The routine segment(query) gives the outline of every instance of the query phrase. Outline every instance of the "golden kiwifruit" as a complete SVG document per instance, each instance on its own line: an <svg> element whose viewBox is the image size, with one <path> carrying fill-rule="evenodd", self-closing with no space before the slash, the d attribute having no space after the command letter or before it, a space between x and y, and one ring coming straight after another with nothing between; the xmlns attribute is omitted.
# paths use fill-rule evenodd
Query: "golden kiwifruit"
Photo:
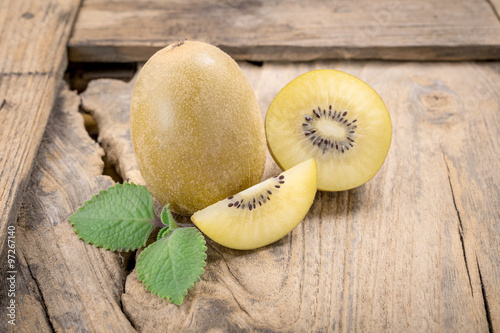
<svg viewBox="0 0 500 333"><path fill-rule="evenodd" d="M241 192L230 196L192 215L191 219L200 230L214 241L224 246L236 249L253 249L270 244L282 238L292 230L302 221L309 210L315 198L317 177L316 163L314 159L310 159L278 175Z"/></svg>
<svg viewBox="0 0 500 333"><path fill-rule="evenodd" d="M184 41L169 46L159 51L151 57L141 70L134 87L131 103L130 125L133 147L139 168L149 189L163 204L170 203L171 210L179 214L188 215L255 184L260 181L264 170L266 146L262 120L254 92L243 72L232 58L217 47L202 42Z"/></svg>
<svg viewBox="0 0 500 333"><path fill-rule="evenodd" d="M391 141L392 127L390 116L382 100L376 92L364 82L353 76L337 70L322 69L306 73L293 80L280 91L274 99L267 112L265 127L269 150L279 166L285 170L307 159L313 158L317 161L318 175L318 190L339 191L354 188L363 184L372 178L382 166L387 155Z"/></svg>

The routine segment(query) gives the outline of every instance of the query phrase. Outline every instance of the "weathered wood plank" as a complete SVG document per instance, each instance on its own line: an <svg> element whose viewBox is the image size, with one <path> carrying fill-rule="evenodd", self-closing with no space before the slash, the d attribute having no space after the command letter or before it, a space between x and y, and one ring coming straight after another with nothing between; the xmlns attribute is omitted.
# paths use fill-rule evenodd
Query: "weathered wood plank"
<svg viewBox="0 0 500 333"><path fill-rule="evenodd" d="M81 94L83 109L91 114L98 124L99 130L98 141L106 150L107 158L109 163L116 168L118 173L123 179L131 181L137 184L145 184L136 162L131 143L129 117L131 93L135 81L135 77L129 82L124 82L119 80L109 79L91 80L86 91Z"/></svg>
<svg viewBox="0 0 500 333"><path fill-rule="evenodd" d="M7 226L15 222L23 192L27 182L32 163L45 128L55 95L56 83L62 76L66 63L66 44L81 0L37 0L33 1L0 1L0 30L2 34L0 41L0 109L0 251L3 255Z"/></svg>
<svg viewBox="0 0 500 333"><path fill-rule="evenodd" d="M493 8L492 8L498 19L500 20L500 0L488 0L488 2L490 2Z"/></svg>
<svg viewBox="0 0 500 333"><path fill-rule="evenodd" d="M309 70L320 68L337 68L353 74L365 80L381 94L391 113L394 126L393 142L387 161L377 176L364 186L347 192L331 193L321 192L303 223L281 241L257 251L232 251L209 241L208 264L202 279L189 294L181 307L170 304L145 291L134 272L128 276L122 301L124 310L137 329L146 332L168 329L175 331L243 330L304 331L472 332L500 330L500 264L499 260L500 238L499 142L497 134L500 128L500 95L492 87L500 86L500 63L436 63L316 62L291 64L265 64L261 67L241 63L256 92L263 115L275 94L291 79ZM116 81L100 80L89 86L83 105L92 105L93 114L109 114L109 102L99 96L98 90L116 91L121 101L119 123L126 119L128 97L124 97L124 84ZM265 176L276 174L279 169L269 157ZM109 148L119 150L120 144L131 145L123 140L115 140Z"/></svg>
<svg viewBox="0 0 500 333"><path fill-rule="evenodd" d="M18 288L16 296L17 310L16 332L33 332L39 323L51 322L49 327L40 328L36 331L81 332L131 332L135 331L121 309L121 296L126 275L123 259L120 254L96 248L80 240L67 219L85 201L100 190L110 186L114 183L109 177L103 176L102 148L91 139L85 130L82 117L79 111L80 100L77 94L66 89L62 90L57 99L38 153L17 225L17 248L20 259L18 265L20 271L29 272L29 276L17 279Z"/></svg>
<svg viewBox="0 0 500 333"><path fill-rule="evenodd" d="M235 59L261 61L270 60L306 60L339 58L360 59L428 60L500 59L500 22L490 3L484 0L444 1L424 0L417 2L385 0L377 1L364 0L314 1L215 1L142 0L138 1L123 0L117 1L87 0L83 4L69 43L69 56L71 61L84 62L120 62L145 61L157 50L175 41L185 38L207 42L218 46L232 55Z"/></svg>
<svg viewBox="0 0 500 333"><path fill-rule="evenodd" d="M14 269L4 269L10 267L6 255L2 260L2 268L9 273L5 274L0 282L0 292L2 296L0 302L2 320L0 322L0 330L3 332L32 332L34 331L43 333L48 332L53 332L49 318L44 307L43 299L37 283L32 274L21 249L17 246L12 257L15 258ZM16 237L12 240L16 241Z"/></svg>

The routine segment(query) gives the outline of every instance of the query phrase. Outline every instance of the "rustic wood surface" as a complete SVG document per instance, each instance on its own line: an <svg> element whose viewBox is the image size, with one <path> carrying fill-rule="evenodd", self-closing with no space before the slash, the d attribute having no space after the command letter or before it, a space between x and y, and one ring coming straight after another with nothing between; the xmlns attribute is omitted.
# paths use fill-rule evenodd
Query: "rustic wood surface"
<svg viewBox="0 0 500 333"><path fill-rule="evenodd" d="M15 222L22 197L36 152L45 128L54 99L57 81L61 78L66 67L66 44L81 0L34 0L32 1L0 1L0 29L2 37L0 41L0 241L0 253L3 255L7 227Z"/></svg>
<svg viewBox="0 0 500 333"><path fill-rule="evenodd" d="M80 97L63 86L56 102L38 153L18 221L16 231L17 277L16 281L17 289L16 301L17 307L16 326L9 325L5 319L6 285L2 279L0 290L2 297L2 318L0 322L1 332L134 332L133 328L121 309L121 297L126 274L126 259L119 254L98 249L79 240L67 218L85 201L102 189L106 189L114 183L110 178L102 175L104 153L101 147L90 138L84 127L82 116L79 112Z"/></svg>
<svg viewBox="0 0 500 333"><path fill-rule="evenodd" d="M134 271L127 276L121 300L124 313L138 331L280 331L447 332L492 332L500 330L500 213L499 166L500 95L495 87L500 86L500 63L437 63L345 62L284 63L265 63L261 67L245 63L240 64L256 90L263 116L274 95L289 81L304 72L318 68L337 68L358 76L377 90L385 101L392 116L394 129L392 146L385 164L375 178L360 188L338 193L319 192L309 214L293 232L277 243L254 251L234 251L208 241L208 261L205 274L179 308L146 292ZM83 95L83 107L91 111L104 131L114 116L118 125L126 122L128 103L132 85L115 80L99 80L92 83ZM114 139L104 146L108 153L129 151L130 143L124 140L121 124ZM265 178L280 172L274 162L268 157ZM119 168L123 172L134 169L128 166Z"/></svg>
<svg viewBox="0 0 500 333"><path fill-rule="evenodd" d="M130 82L124 82L119 80L107 79L103 79L91 81L86 91L81 94L82 102L82 108L86 111L90 113L95 120L99 128L98 141L102 146L106 148L108 162L115 167L117 172L124 180L131 181L137 184L145 184L136 162L130 138L130 130L129 117L131 93L135 80L135 76Z"/></svg>
<svg viewBox="0 0 500 333"><path fill-rule="evenodd" d="M293 78L314 68L338 68L362 78L378 91L388 106L394 124L393 142L387 161L374 179L358 189L336 193L319 192L309 214L295 230L279 242L255 251L234 251L209 241L206 272L179 308L148 293L136 277L134 253L112 253L86 244L75 235L67 218L93 194L115 183L103 174L103 150L122 178L143 183L133 156L128 128L128 104L133 83L114 80L94 80L80 97L59 84L66 65L66 44L81 0L36 0L32 1L0 1L0 207L0 264L3 270L0 285L0 332L120 332L197 331L350 332L500 332L500 162L499 157L500 107L500 63L334 62L240 64L256 91L263 116L276 93ZM418 1L367 0L326 2L272 1L191 2L150 0L128 1L85 0L68 46L72 61L143 61L162 46L184 37L210 42L230 52L235 58L253 60L306 60L327 58L440 60L500 59L500 0ZM5 230L16 221L16 327L7 324L6 308L10 299L5 247ZM80 104L98 122L98 145L88 137L78 110ZM269 154L264 179L280 171ZM182 224L190 220L177 217Z"/></svg>
<svg viewBox="0 0 500 333"><path fill-rule="evenodd" d="M500 19L498 15L498 0L493 2L481 0L421 0L417 2L393 0L290 1L286 0L274 1L251 0L207 1L200 0L180 1L149 0L129 1L86 0L83 4L69 43L69 57L71 61L93 61L116 62L146 61L155 51L182 38L204 41L219 46L237 59L260 61L273 60L307 60L333 58L364 59L428 60L500 59Z"/></svg>

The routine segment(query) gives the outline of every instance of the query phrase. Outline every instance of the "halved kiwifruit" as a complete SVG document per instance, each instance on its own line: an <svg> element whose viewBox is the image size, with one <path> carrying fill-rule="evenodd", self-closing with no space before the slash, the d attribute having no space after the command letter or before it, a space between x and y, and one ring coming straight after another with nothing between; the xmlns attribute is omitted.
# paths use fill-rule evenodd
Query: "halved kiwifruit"
<svg viewBox="0 0 500 333"><path fill-rule="evenodd" d="M317 172L315 159L310 159L276 176L216 203L204 209L193 214L191 218L195 225L205 234L217 243L233 249L253 249L270 244L282 238L298 225L304 218L313 202L317 188Z"/></svg>
<svg viewBox="0 0 500 333"><path fill-rule="evenodd" d="M387 155L391 141L392 127L390 116L380 96L367 84L354 76L335 70L324 69L307 72L293 80L280 91L271 104L267 112L265 126L269 150L277 163L284 171L312 157L317 161L318 175L318 190L339 191L358 187L372 178L382 166Z"/></svg>

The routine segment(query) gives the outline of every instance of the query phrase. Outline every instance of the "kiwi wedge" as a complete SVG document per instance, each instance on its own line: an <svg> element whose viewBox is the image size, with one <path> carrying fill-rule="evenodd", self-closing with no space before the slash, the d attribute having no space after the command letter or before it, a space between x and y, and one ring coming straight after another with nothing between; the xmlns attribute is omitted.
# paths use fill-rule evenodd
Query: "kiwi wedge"
<svg viewBox="0 0 500 333"><path fill-rule="evenodd" d="M318 189L325 191L340 191L355 188L365 183L373 177L383 165L391 143L392 127L390 116L381 98L368 84L353 76L337 70L321 69L306 73L294 79L279 92L272 102L267 112L265 123L267 143L272 156L283 171L311 158L316 159L318 172Z"/></svg>
<svg viewBox="0 0 500 333"><path fill-rule="evenodd" d="M315 159L310 159L278 175L231 196L193 214L190 218L200 230L214 241L224 246L235 249L246 250L258 248L272 243L282 238L297 226L304 218L313 202L317 188L317 169Z"/></svg>

